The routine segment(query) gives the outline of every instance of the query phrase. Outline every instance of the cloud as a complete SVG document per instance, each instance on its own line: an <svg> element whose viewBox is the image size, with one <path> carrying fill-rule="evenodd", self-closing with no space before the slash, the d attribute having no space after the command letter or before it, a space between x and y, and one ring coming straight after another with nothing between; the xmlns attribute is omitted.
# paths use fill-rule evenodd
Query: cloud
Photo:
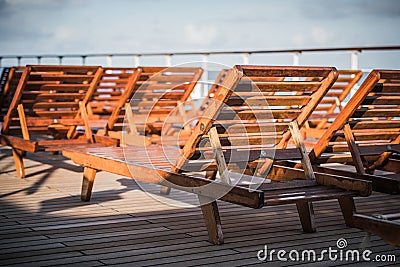
<svg viewBox="0 0 400 267"><path fill-rule="evenodd" d="M88 53L121 52L196 51L254 49L279 49L347 45L382 45L392 43L399 43L400 37L395 25L400 24L400 16L392 16L400 12L400 0L393 1L387 0L374 1L368 0L321 0L317 2L309 0L278 0L262 1L250 0L246 2L240 0L220 1L205 0L201 5L194 1L187 1L184 6L177 0L164 1L156 0L149 1L131 0L108 1L104 0L66 0L62 1L48 0L0 0L0 50L2 54L33 53Z"/></svg>
<svg viewBox="0 0 400 267"><path fill-rule="evenodd" d="M304 18L308 18L324 20L335 19L347 19L351 20L357 17L369 16L380 17L398 17L400 14L400 0L354 0L350 1L346 0L324 1L320 0L317 5L315 0L304 0L302 1L296 1Z"/></svg>
<svg viewBox="0 0 400 267"><path fill-rule="evenodd" d="M303 46L307 41L307 36L306 38L305 34L299 33L297 33L293 35L292 39L293 43L297 46Z"/></svg>
<svg viewBox="0 0 400 267"><path fill-rule="evenodd" d="M35 1L29 0L3 0L1 1L5 3L5 5L11 8L22 8L20 7L27 8L43 8L50 9L59 7L63 7L73 5L79 4L84 1L76 0L61 1L47 0L33 0Z"/></svg>
<svg viewBox="0 0 400 267"><path fill-rule="evenodd" d="M294 34L292 38L292 42L297 46L311 45L326 46L330 46L337 41L335 33L329 27L328 29L324 27L320 26L315 26L311 28L310 29L310 30Z"/></svg>
<svg viewBox="0 0 400 267"><path fill-rule="evenodd" d="M362 5L360 5L360 11L365 13L368 14L378 16L385 16L396 17L400 16L400 1L396 0L386 0L374 1L370 0Z"/></svg>
<svg viewBox="0 0 400 267"><path fill-rule="evenodd" d="M330 31L323 27L318 26L311 29L311 37L314 42L319 45L329 45L334 39L334 34Z"/></svg>
<svg viewBox="0 0 400 267"><path fill-rule="evenodd" d="M216 27L212 25L201 25L197 26L193 24L186 24L184 28L184 34L187 42L191 44L203 45L207 45L212 43L215 39L217 37L218 31Z"/></svg>

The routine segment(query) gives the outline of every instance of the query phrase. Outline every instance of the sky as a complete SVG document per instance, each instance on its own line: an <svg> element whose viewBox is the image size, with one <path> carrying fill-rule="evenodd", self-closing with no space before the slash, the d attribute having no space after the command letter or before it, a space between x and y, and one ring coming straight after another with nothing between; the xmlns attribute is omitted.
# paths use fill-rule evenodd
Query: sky
<svg viewBox="0 0 400 267"><path fill-rule="evenodd" d="M111 0L0 0L0 55L42 54L113 53L210 51L256 50L360 46L377 46L400 45L400 0L394 0L208 0Z"/></svg>

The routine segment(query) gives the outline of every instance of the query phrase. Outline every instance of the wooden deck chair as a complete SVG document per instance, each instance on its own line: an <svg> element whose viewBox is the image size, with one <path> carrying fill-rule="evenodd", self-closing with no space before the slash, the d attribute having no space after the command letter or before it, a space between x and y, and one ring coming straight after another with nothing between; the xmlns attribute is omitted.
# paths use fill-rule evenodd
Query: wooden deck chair
<svg viewBox="0 0 400 267"><path fill-rule="evenodd" d="M315 145L310 153L310 158L314 164L331 163L340 163L351 164L355 166L357 173L362 174L372 180L373 190L393 194L400 194L400 160L391 156L399 155L400 149L400 93L399 89L400 79L400 70L373 70L368 76L338 116ZM387 176L377 170L387 171Z"/></svg>
<svg viewBox="0 0 400 267"><path fill-rule="evenodd" d="M129 119L129 129L126 128L129 134L125 134L125 142L133 144L151 144L153 134L156 140L160 134L167 119L170 124L177 123L184 124L186 114L184 110L182 111L183 105L190 97L190 95L201 76L202 72L202 68L176 67L139 67L141 73L130 96L126 98L130 103L125 107L115 111L111 116L104 130L100 131L99 134L109 135L116 138L120 138L123 131L124 120L125 116ZM128 109L129 114L125 114Z"/></svg>
<svg viewBox="0 0 400 267"><path fill-rule="evenodd" d="M11 147L19 177L26 177L23 165L23 153L28 152L36 152L41 151L56 152L67 146L86 144L94 142L88 122L88 118L86 110L86 105L93 92L94 86L101 75L102 69L96 66L70 66L34 65L25 67L20 79L11 103L2 126L1 139L1 144ZM83 127L83 133L77 131L77 127ZM107 142L105 138L95 138L99 141Z"/></svg>
<svg viewBox="0 0 400 267"><path fill-rule="evenodd" d="M331 122L335 119L344 106L344 102L353 88L361 78L363 74L361 70L338 70L339 75L334 85L333 85L312 114L306 124L307 137L320 138L324 132L329 126Z"/></svg>
<svg viewBox="0 0 400 267"><path fill-rule="evenodd" d="M19 66L16 67L4 68L1 75L0 80L0 121L3 122L8 110L15 92L20 78L23 72L24 68L25 67Z"/></svg>
<svg viewBox="0 0 400 267"><path fill-rule="evenodd" d="M200 113L204 111L208 106L212 99L222 82L226 75L228 70L226 69L222 69L217 76L214 82L211 86L207 94L201 104L199 110ZM285 78L283 77L269 77L268 79L271 81L281 81ZM270 94L274 94L276 92L274 92Z"/></svg>
<svg viewBox="0 0 400 267"><path fill-rule="evenodd" d="M222 69L218 74L212 85L211 83L210 89L209 89L207 94L201 104L199 108L199 113L202 113L207 108L218 89L226 75L228 71L227 69Z"/></svg>
<svg viewBox="0 0 400 267"><path fill-rule="evenodd" d="M170 151L175 153L175 163L171 162L170 154L166 156L168 148L157 145L147 146L130 146L119 148L64 150L63 154L84 167L84 174L81 197L83 201L89 201L97 170L101 170L164 186L175 188L198 195L206 223L210 241L215 244L223 243L222 229L216 199L253 208L260 208L264 206L296 203L303 228L307 233L315 231L311 201L338 199L346 219L347 224L351 225L352 221L348 216L354 209L353 196L368 196L371 191L370 182L344 177L313 172L307 159L307 155L304 151L297 126L304 123L313 109L336 78L336 72L333 68L299 67L271 67L239 66L229 70L207 108L202 115L183 149ZM253 188L242 179L251 176L227 171L239 167L246 169L248 164L263 166L271 160L286 160L288 159L299 160L304 163L304 170L273 166L260 176L262 181L261 188ZM268 77L305 76L324 76L323 81L302 83L290 81L286 82L268 81ZM290 110L276 109L271 113L275 116L271 119L265 109L266 102L263 96L276 107L291 103L297 107ZM272 91L291 91L300 89L309 93L302 96L276 97L268 94ZM274 130L270 131L276 117L285 121L276 126L278 138L272 138ZM290 149L285 145L292 135L291 131L298 147ZM197 172L219 172L219 176L203 178ZM252 88L249 79L253 80L261 91ZM242 78L243 83L238 85L243 73L251 78ZM285 182L270 182L265 177ZM274 147L277 148L275 155L270 154ZM227 135L226 129L232 130L231 135ZM265 145L260 138L264 138L268 141ZM231 116L230 109L238 116ZM128 160L124 155L130 155Z"/></svg>
<svg viewBox="0 0 400 267"><path fill-rule="evenodd" d="M353 164L357 173L353 173L346 170L325 166L312 166L315 171L340 175L372 181L372 190L396 195L400 193L400 161L398 156L400 149L400 93L399 89L400 77L400 70L373 70L364 81L351 99L338 115L315 145L310 153L310 158L313 164L334 163ZM370 216L357 213L353 210L353 226L378 236L391 245L400 246L400 225L398 221L400 214L375 214Z"/></svg>
<svg viewBox="0 0 400 267"><path fill-rule="evenodd" d="M96 85L92 97L87 105L89 118L92 128L96 124L102 123L100 128L104 128L104 127L113 111L120 103L121 97L124 97L124 92L127 90L131 92L139 76L137 73L139 68L130 68L108 67L104 68L100 79Z"/></svg>
<svg viewBox="0 0 400 267"><path fill-rule="evenodd" d="M187 126L190 128L183 128L184 132L178 132L174 135L170 135L164 134L161 136L153 136L152 143L167 145L177 145L183 147L186 142L190 136L192 130L194 126L192 122L192 124ZM189 119L191 118L200 116L208 106L211 102L212 99L225 78L228 71L227 69L222 69L218 74L216 78L212 84L209 84L209 89L207 94L203 100L198 110L195 115L191 117L189 114ZM187 122L188 117L180 116ZM166 189L164 193L168 193L170 191ZM180 114L184 113L181 110Z"/></svg>
<svg viewBox="0 0 400 267"><path fill-rule="evenodd" d="M183 147L189 137L192 130L191 125L187 128L184 128L185 132L177 132L174 136L168 135L158 136L158 138L153 135L152 142L154 143L166 145L178 145ZM222 82L226 76L228 69L222 69L218 74L214 82L211 84L207 94L201 104L197 112L196 117L197 117L203 113L211 102L212 99L220 86L221 86ZM281 77L267 77L271 81L281 81L285 78ZM168 193L170 190L163 190L164 193ZM186 122L188 120L182 116L180 117L184 118ZM192 124L194 127L193 121ZM181 114L184 112L180 112ZM273 94L275 93L270 93Z"/></svg>

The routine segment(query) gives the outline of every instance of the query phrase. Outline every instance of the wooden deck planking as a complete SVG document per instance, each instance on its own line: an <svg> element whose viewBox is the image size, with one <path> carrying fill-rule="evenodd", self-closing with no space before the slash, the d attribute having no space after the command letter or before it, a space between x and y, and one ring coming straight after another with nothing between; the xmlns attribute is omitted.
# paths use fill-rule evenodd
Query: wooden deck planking
<svg viewBox="0 0 400 267"><path fill-rule="evenodd" d="M219 204L226 245L214 246L207 242L207 235L200 208L179 208L167 206L146 195L133 180L102 172L98 174L92 202L84 203L79 201L82 172L82 168L74 165L60 156L29 154L25 165L32 170L26 180L17 178L9 151L3 147L0 156L0 180L2 184L0 191L0 231L0 237L3 242L0 246L0 265L39 266L63 265L98 266L109 264L133 266L205 266L209 265L228 266L249 266L266 265L257 260L256 253L266 245L280 249L306 249L334 246L339 237L345 237L351 246L359 245L365 233L345 226L337 201L325 201L315 204L317 233L311 234L302 233L295 205L288 205L265 208L261 211L221 202ZM370 198L356 198L357 207L360 212L373 213L380 211L384 213L400 211L399 197L374 193ZM379 237L371 236L370 248L373 252L392 253L399 255L400 249L385 244ZM185 199L189 194L176 190L172 190L178 199ZM279 265L301 265L301 263L287 263L275 262ZM359 263L354 265L367 266ZM331 262L325 262L317 267Z"/></svg>

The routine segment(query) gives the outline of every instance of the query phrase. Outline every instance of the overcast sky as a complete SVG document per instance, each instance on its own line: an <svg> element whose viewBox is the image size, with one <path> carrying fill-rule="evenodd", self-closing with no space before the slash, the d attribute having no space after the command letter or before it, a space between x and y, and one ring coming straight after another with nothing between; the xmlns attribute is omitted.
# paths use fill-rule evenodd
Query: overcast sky
<svg viewBox="0 0 400 267"><path fill-rule="evenodd" d="M400 0L228 0L224 1L210 0L183 1L173 0L54 0L0 0L0 55L17 54L93 53L203 51L254 49L276 49L352 46L367 46L400 45Z"/></svg>

